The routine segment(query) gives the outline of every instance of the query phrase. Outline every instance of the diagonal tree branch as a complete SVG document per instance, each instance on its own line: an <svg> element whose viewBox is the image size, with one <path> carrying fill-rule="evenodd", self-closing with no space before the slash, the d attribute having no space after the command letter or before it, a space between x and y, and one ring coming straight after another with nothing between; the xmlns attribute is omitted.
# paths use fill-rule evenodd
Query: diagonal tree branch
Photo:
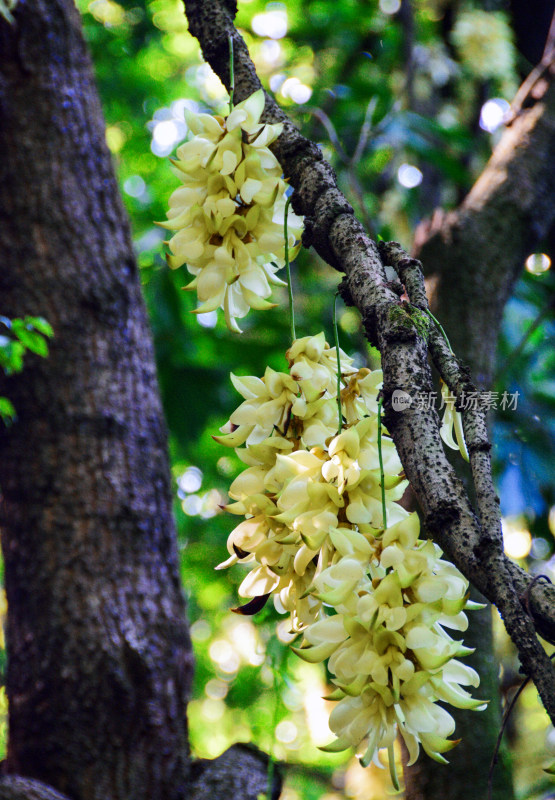
<svg viewBox="0 0 555 800"><path fill-rule="evenodd" d="M402 414L392 410L391 398L395 389L402 389L414 398L421 392L431 392L431 375L427 360L429 319L417 306L400 302L397 284L388 282L377 245L368 237L336 183L335 175L315 144L305 139L267 93L264 121L285 123L283 133L272 148L295 190L293 197L294 211L305 216L304 246L312 245L327 262L346 275L341 284L343 299L359 308L368 340L380 349L384 379L384 406L387 424L424 515L426 527L467 578L500 610L519 651L524 671L534 679L551 719L555 722L555 673L536 637L534 626L525 612L520 595L532 579L506 559L499 544L499 515L485 453L490 450L484 423L480 423L472 433L475 474L482 524L478 520L460 481L446 458L439 434L439 421L435 410L417 408L415 404ZM205 58L225 84L229 85L228 38L233 37L235 60L235 96L240 102L261 86L245 45L225 7L216 0L184 0L191 33L199 39ZM550 638L555 638L554 589L538 583L532 589L535 628ZM443 354L439 340L432 329L431 345L449 385L468 386L470 379Z"/></svg>
<svg viewBox="0 0 555 800"><path fill-rule="evenodd" d="M494 587L495 603L503 618L507 629L518 650L525 673L534 679L548 713L552 714L553 667L551 662L536 636L534 625L528 614L523 614L522 602L508 568L508 560L504 554L498 499L492 479L490 449L485 412L478 405L463 410L464 434L470 456L470 463L477 504L480 530L479 546L475 548L475 554L482 567L488 571ZM429 332L429 350L435 366L455 396L460 397L476 390L467 372L456 358L439 329L434 325ZM397 243L382 243L380 250L385 260L396 269L407 290L411 302L426 313L428 305L420 262L408 256Z"/></svg>

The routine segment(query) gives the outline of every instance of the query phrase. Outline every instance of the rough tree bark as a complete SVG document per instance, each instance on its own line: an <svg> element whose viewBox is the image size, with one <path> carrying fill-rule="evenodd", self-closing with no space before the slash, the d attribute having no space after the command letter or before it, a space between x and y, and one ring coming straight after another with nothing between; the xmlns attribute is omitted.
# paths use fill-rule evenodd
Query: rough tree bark
<svg viewBox="0 0 555 800"><path fill-rule="evenodd" d="M8 645L9 746L5 771L37 778L74 798L181 797L189 773L185 704L191 669L191 653L180 587L165 446L166 435L157 388L151 346L128 230L104 137L102 117L79 27L79 14L70 2L19 3L14 27L0 22L3 58L0 67L1 134L0 233L4 262L0 281L5 315L42 314L56 331L50 356L4 386L17 410L19 422L1 436L2 535L8 605Z"/></svg>
<svg viewBox="0 0 555 800"><path fill-rule="evenodd" d="M518 649L524 672L533 677L552 721L555 717L554 670L536 636L536 632L553 639L555 615L553 587L535 585L530 590L530 578L503 555L498 503L491 478L487 432L484 416L464 413L465 433L469 446L476 501L474 509L444 454L438 434L437 414L411 408L408 413L394 414L389 403L393 390L401 388L410 394L431 389L427 351L454 394L475 389L468 375L452 357L438 331L417 315L428 308L419 264L395 247L376 248L352 214L352 208L338 191L333 173L313 144L302 137L268 94L264 118L268 122L283 121L285 130L273 149L296 191L292 200L296 211L306 216L305 244L314 246L323 258L346 276L342 283L344 298L360 309L368 339L379 347L382 356L386 421L422 511L427 529L471 582L497 606ZM227 40L233 37L235 58L235 97L239 102L261 86L242 40L233 28L233 0L210 0L201 5L198 0L184 0L191 32L198 38L207 61L227 86L229 78ZM537 181L538 213L532 211L534 178L542 157L553 152L552 116L536 109L517 124L516 147L522 148L541 117L544 147L526 182L527 193L520 207L517 233L531 228L532 236L522 237L526 248L534 241L553 181L551 177ZM482 262L472 278L476 265L468 258L464 274L483 308L492 291L500 289L500 300L493 313L499 314L514 278L515 260L523 255L516 247L508 270L499 267L491 286ZM400 304L396 285L386 281L383 265L394 266L407 290L412 305ZM495 223L495 213L508 214L502 203L484 211L484 225L505 226L511 222ZM497 165L497 185L510 164L501 157ZM530 594L533 619L528 618L523 601ZM507 798L508 786L502 781L495 796ZM516 174L515 187L526 168L525 155ZM485 796L485 785L473 789ZM495 236L499 249L504 235ZM481 255L474 246L474 260ZM477 359L481 370L483 359Z"/></svg>
<svg viewBox="0 0 555 800"><path fill-rule="evenodd" d="M185 703L191 678L192 657L180 584L164 425L156 380L152 348L128 227L104 137L104 124L73 0L19 0L13 26L0 17L0 241L3 258L0 282L3 315L42 315L56 331L48 360L32 359L22 375L1 381L0 392L12 398L19 420L10 430L0 430L1 523L8 605L7 640L8 653L9 745L0 786L2 800L177 800L223 796L251 800L266 789L267 761L263 755L237 746L212 763L189 764Z"/></svg>

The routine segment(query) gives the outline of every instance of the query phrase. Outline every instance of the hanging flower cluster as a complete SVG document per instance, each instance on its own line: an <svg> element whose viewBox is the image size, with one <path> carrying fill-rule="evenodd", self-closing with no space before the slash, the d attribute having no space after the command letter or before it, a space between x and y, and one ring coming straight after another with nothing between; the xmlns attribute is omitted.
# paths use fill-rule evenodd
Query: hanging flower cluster
<svg viewBox="0 0 555 800"><path fill-rule="evenodd" d="M223 566L248 559L256 565L238 589L241 596L255 599L274 592L277 609L290 612L292 629L298 633L319 615L322 602L307 591L317 574L328 566L334 549L328 531L342 525L380 526L382 514L375 418L377 410L375 398L381 374L353 368L351 359L340 350L345 414L350 427L338 434L336 395L337 354L335 348L329 348L323 334L296 340L286 354L291 368L287 374L267 368L263 379L232 376L232 381L245 400L230 417L231 432L215 439L228 446L241 447L236 451L247 467L230 487L230 495L236 502L226 507L229 512L249 517L231 533L228 541L229 559ZM400 466L393 443L388 439L383 446L384 457L392 475L399 473ZM400 498L405 484L396 475L387 491L392 500ZM369 416L368 406L374 407L373 418Z"/></svg>
<svg viewBox="0 0 555 800"><path fill-rule="evenodd" d="M361 762L365 766L377 758L378 748L391 748L398 732L403 737L413 764L418 756L420 745L434 760L445 761L442 755L458 742L448 739L456 727L451 715L435 703L438 699L459 708L476 709L485 707L482 701L473 699L460 685L479 685L477 672L455 659L472 651L450 637L445 629L465 630L468 622L463 610L470 605L467 600L467 582L454 566L442 559L440 549L431 541L420 541L418 516L413 514L372 537L351 530L338 545L338 562L315 579L315 590L318 597L333 606L336 614L322 618L307 628L301 648L294 651L309 661L319 661L326 657L337 688L331 697L340 701L330 715L330 727L339 739L326 748L333 751L362 746Z"/></svg>
<svg viewBox="0 0 555 800"><path fill-rule="evenodd" d="M172 169L184 184L170 196L168 218L161 226L175 232L169 242L168 265L175 269L185 264L195 279L185 288L196 289L201 304L194 313L204 313L223 307L228 328L240 332L236 319L244 317L251 307L260 310L274 306L267 299L271 294L271 285L284 284L275 274L284 263L284 218L286 182L282 177L282 168L268 147L282 132L282 124L260 124L260 117L264 108L264 92L260 90L234 107L227 118L185 111L186 121L194 137L178 148ZM290 212L288 219L290 253L300 236L302 220Z"/></svg>
<svg viewBox="0 0 555 800"><path fill-rule="evenodd" d="M281 373L267 368L263 378L231 376L234 385L244 399L217 440L236 449L246 468L231 485L229 512L246 517L228 537L229 558L219 569L238 562L253 565L239 588L239 595L251 599L238 612L255 614L272 594L277 611L290 613L292 632L304 634L296 653L309 662L328 660L336 688L331 698L340 701L331 714L330 727L338 738L328 749L337 750L364 744L363 764L377 758L378 748L391 746L399 730L414 762L421 745L436 760L456 743L448 739L455 727L452 717L435 703L438 699L462 708L484 707L482 701L473 700L461 685L478 685L478 675L455 658L471 651L449 637L445 628L466 629L467 582L454 566L443 560L438 545L419 539L419 521L397 503L406 487L393 441L384 435L378 448L379 417L376 397L382 379L381 372L354 368L346 354L328 346L323 334L296 340L286 354L290 371ZM339 426L337 403L337 357L340 361L342 422Z"/></svg>
<svg viewBox="0 0 555 800"><path fill-rule="evenodd" d="M335 688L329 699L338 701L329 720L337 739L324 750L361 749L361 763L379 762L378 751L387 746L393 775L392 747L398 732L403 737L413 764L421 747L436 760L453 747L454 720L436 701L462 708L483 708L462 686L479 684L476 672L456 659L471 651L449 636L446 629L466 630L467 582L433 542L419 539L419 519L397 504L407 486L393 441L382 428L377 398L382 372L354 368L352 360L339 347L330 348L323 335L294 339L287 353L288 372L266 369L263 378L230 376L243 400L216 441L235 449L246 467L230 488L229 512L244 517L228 538L229 557L218 569L240 562L251 566L238 591L248 602L236 611L243 614L256 614L272 595L277 611L289 614L292 633L303 637L294 652L311 663L327 660ZM270 309L271 285L284 284L275 276L301 236L302 219L291 214L285 227L287 185L279 163L267 147L281 134L282 126L260 124L265 101L262 89L232 108L227 118L184 112L193 138L179 147L172 168L184 184L170 195L168 221L161 226L173 232L167 262L174 270L185 264L195 279L185 288L196 289L200 303L196 314L223 308L228 328L240 332L237 322L251 309ZM448 406L441 433L448 446L464 447L459 415ZM230 43L230 74L233 70L233 51ZM458 444L450 432L454 424Z"/></svg>

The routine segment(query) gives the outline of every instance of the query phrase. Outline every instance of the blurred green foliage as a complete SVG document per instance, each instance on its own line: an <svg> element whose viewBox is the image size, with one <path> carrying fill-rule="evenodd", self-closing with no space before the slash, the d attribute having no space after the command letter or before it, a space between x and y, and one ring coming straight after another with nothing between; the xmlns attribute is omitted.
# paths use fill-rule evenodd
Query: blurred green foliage
<svg viewBox="0 0 555 800"><path fill-rule="evenodd" d="M316 667L302 663L277 641L274 631L279 616L268 606L254 620L230 614L243 573L241 567L216 573L213 566L226 558L226 539L235 522L220 511L230 481L240 469L237 457L211 439L240 401L228 379L229 373L261 375L266 365L282 369L289 336L285 294L276 293L281 309L248 316L240 342L211 314L198 321L191 313L194 298L180 289L190 280L184 270L170 272L163 259L162 232L152 223L165 218L167 199L179 181L169 172L167 158L187 135L183 107L226 113L227 95L188 33L181 0L78 0L96 71L107 124L106 140L112 153L133 227L134 241L155 342L160 382L169 429L183 580L187 588L196 662L194 696L189 709L193 753L213 758L234 740L252 741L293 765L283 799L383 798L387 779L378 770L362 770L354 759L321 753L315 745L326 743L325 675ZM252 0L239 3L238 23L262 78L302 131L318 143L337 171L340 185L374 235L398 239L409 248L416 223L438 206L454 208L483 167L498 136L490 116L509 102L527 68L516 52L508 19L502 12L477 11L471 3L444 0L338 0L332 4L323 0L283 3ZM554 574L555 494L551 464L555 453L553 314L554 274L528 275L524 275L507 309L499 350L498 389L521 392L517 411L499 414L495 422L497 474L504 512L533 534L530 568ZM312 252L301 252L294 273L298 336L325 329L331 342L331 303L339 276ZM354 310L342 308L339 319L342 347L362 362L379 363L362 338ZM29 320L7 332L12 361L0 340L1 366L17 363L16 348L38 349L46 330ZM518 722L545 737L547 721L534 700ZM519 770L521 797L541 797L537 771ZM517 764L530 763L525 736L517 742ZM522 334L539 318L536 326L521 346ZM507 663L512 657L501 637ZM490 119L483 116L489 100Z"/></svg>
<svg viewBox="0 0 555 800"><path fill-rule="evenodd" d="M53 331L51 325L41 317L28 317L10 319L0 315L0 369L8 376L22 371L24 367L24 361L26 353L34 353L42 357L48 357L48 349L47 338L53 337ZM16 410L10 400L6 397L0 397L0 417L6 426L10 424L17 418Z"/></svg>

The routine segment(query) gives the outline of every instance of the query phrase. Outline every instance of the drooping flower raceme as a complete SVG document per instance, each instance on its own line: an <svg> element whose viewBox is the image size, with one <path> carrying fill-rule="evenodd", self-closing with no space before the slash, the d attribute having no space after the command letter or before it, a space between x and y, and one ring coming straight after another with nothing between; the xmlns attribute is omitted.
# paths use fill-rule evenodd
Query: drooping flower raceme
<svg viewBox="0 0 555 800"><path fill-rule="evenodd" d="M341 542L338 561L315 579L315 596L333 606L336 614L321 618L305 630L302 646L294 651L308 661L320 661L322 645L326 643L326 655L336 688L331 698L339 701L330 716L330 726L338 739L326 748L336 752L350 746L362 748L361 762L366 765L377 758L378 749L391 747L399 731L407 746L412 764L417 759L420 743L431 758L444 762L443 754L457 743L449 738L456 726L450 714L436 705L437 699L466 710L484 708L483 702L472 698L461 685L478 685L479 677L473 670L456 659L472 651L450 637L445 629L466 630L467 622L463 609L470 605L467 600L467 583L455 567L442 559L439 547L432 542L419 540L419 522L416 514L412 514L373 537L350 530L346 543ZM370 550L365 559L360 557L366 544Z"/></svg>
<svg viewBox="0 0 555 800"><path fill-rule="evenodd" d="M294 341L287 354L290 366L289 373L278 373L268 368L262 379L233 377L234 385L246 399L231 416L228 433L216 438L223 444L234 446L247 468L233 483L229 493L236 502L226 507L229 512L249 517L230 534L228 545L230 557L224 566L240 561L255 565L238 590L243 597L254 598L273 593L275 606L290 613L292 629L299 632L320 613L322 603L307 591L316 575L331 564L335 551L329 532L341 524L379 527L382 523L381 495L376 430L364 401L364 391L375 385L376 375L365 369L356 371L346 353L340 352L341 371L348 412L359 420L338 434L336 391L337 353L327 345L323 334ZM386 492L391 501L399 499L406 485L399 476L400 466L393 443L388 438L382 443L385 462L392 472Z"/></svg>
<svg viewBox="0 0 555 800"><path fill-rule="evenodd" d="M185 117L193 138L178 148L172 169L184 184L170 195L168 221L159 224L174 233L168 243L171 252L167 257L168 265L175 270L185 264L195 279L185 288L197 291L200 304L194 313L204 313L223 307L227 325L231 330L240 331L235 319L244 317L250 308L270 309L271 285L284 284L275 274L284 263L284 220L286 183L279 163L268 147L282 132L282 124L260 124L260 117L264 108L264 93L261 89L234 107L227 118L185 111ZM293 258L296 241L300 238L302 220L291 212L288 216L288 243Z"/></svg>
<svg viewBox="0 0 555 800"><path fill-rule="evenodd" d="M435 704L438 699L463 708L483 707L460 686L478 684L477 674L456 659L469 651L448 635L445 628L466 629L467 582L454 566L443 560L438 545L419 539L419 520L397 504L406 486L394 444L385 432L381 439L386 518L382 504L382 472L379 465L377 396L382 373L355 369L346 354L340 351L342 426L338 432L336 392L337 353L321 335L296 340L287 352L288 373L267 369L263 378L231 376L235 387L244 399L217 440L236 449L246 468L229 488L233 502L226 509L245 518L228 537L229 558L220 568L237 562L251 566L238 592L249 601L239 612L255 614L272 594L276 609L290 614L292 631L304 635L296 654L311 662L328 660L336 688L331 698L339 701L330 718L330 726L338 738L329 749L364 746L363 764L377 758L378 748L389 747L400 731L414 761L420 745L436 759L455 744L449 738L455 726L450 714Z"/></svg>

